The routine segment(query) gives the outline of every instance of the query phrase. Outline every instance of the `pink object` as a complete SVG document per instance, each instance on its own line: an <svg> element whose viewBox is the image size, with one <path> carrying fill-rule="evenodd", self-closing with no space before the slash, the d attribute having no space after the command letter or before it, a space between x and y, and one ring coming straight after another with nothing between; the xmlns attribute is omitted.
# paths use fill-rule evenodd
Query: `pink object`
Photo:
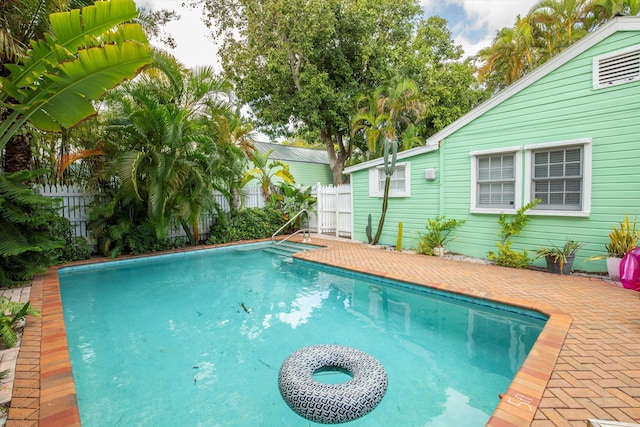
<svg viewBox="0 0 640 427"><path fill-rule="evenodd" d="M640 290L640 250L635 251L640 248L635 248L626 254L623 258L620 264L620 281L625 288L635 290Z"/></svg>

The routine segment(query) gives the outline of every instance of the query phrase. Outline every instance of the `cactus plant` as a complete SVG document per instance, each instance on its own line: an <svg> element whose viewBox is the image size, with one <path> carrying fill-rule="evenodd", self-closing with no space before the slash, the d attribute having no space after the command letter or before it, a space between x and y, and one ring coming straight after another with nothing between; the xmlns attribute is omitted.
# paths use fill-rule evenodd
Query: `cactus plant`
<svg viewBox="0 0 640 427"><path fill-rule="evenodd" d="M368 223L365 229L365 232L368 240L366 241L371 242L372 240L372 217L370 213L368 216Z"/></svg>
<svg viewBox="0 0 640 427"><path fill-rule="evenodd" d="M396 244L396 251L402 251L402 240L403 224L404 223L400 222L398 224L398 234Z"/></svg>
<svg viewBox="0 0 640 427"><path fill-rule="evenodd" d="M385 138L384 143L384 159L385 183L383 200L382 211L377 230L373 240L370 239L369 243L374 245L378 243L382 230L388 206L388 199L390 184L390 180L395 170L395 168L397 157L398 144L396 139ZM391 159L389 159L390 151L391 149Z"/></svg>

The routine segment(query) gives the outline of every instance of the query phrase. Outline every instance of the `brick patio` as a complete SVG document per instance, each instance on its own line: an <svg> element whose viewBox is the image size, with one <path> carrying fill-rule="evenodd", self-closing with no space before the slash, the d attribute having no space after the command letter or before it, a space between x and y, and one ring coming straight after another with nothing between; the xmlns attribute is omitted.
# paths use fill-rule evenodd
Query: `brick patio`
<svg viewBox="0 0 640 427"><path fill-rule="evenodd" d="M540 311L550 317L542 333L511 385L505 392L488 425L495 426L585 426L590 418L612 420L631 423L640 421L640 301L637 293L613 285L601 279L573 276L568 277L533 271L526 271L384 250L346 241L314 238L313 243L328 246L323 249L297 254L300 258L330 265L430 286L439 289L511 304ZM30 302L42 312L42 318L28 318L17 361L13 395L7 423L7 427L38 426L73 426L80 425L64 327L56 268L51 269L32 283Z"/></svg>

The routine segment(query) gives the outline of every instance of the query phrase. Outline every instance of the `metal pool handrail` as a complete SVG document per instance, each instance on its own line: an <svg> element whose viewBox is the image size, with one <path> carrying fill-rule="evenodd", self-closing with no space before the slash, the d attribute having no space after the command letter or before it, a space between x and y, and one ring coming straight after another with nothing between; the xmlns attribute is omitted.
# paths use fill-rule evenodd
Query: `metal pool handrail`
<svg viewBox="0 0 640 427"><path fill-rule="evenodd" d="M275 246L279 245L283 243L292 237L302 232L304 242L310 241L310 232L309 228L302 228L298 230L284 239L277 241L274 240L275 236L281 232L289 225L298 217L304 213L310 214L307 209L303 209L292 217L280 228L271 236L271 241Z"/></svg>

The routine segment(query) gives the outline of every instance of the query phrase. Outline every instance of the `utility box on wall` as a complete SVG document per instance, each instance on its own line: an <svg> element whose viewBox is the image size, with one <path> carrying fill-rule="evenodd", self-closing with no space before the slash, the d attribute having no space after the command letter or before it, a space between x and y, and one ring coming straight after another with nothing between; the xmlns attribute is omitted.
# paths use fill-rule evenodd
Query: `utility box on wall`
<svg viewBox="0 0 640 427"><path fill-rule="evenodd" d="M436 178L436 169L434 168L427 168L429 169L425 169L425 179L431 181L435 180Z"/></svg>

